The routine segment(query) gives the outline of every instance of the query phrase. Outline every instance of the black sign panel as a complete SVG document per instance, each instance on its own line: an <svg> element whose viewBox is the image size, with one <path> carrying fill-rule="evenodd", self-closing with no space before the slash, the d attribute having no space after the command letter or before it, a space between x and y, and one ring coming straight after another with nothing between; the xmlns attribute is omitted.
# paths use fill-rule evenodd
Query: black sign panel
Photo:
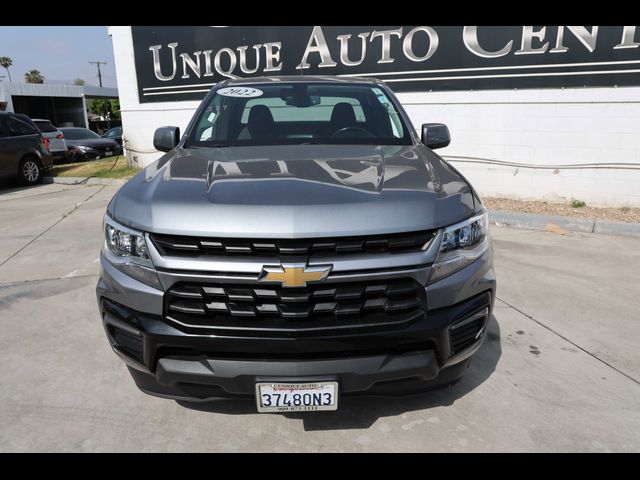
<svg viewBox="0 0 640 480"><path fill-rule="evenodd" d="M158 102L201 99L212 86L226 79L276 75L340 75L373 77L386 81L394 91L422 91L617 86L640 85L640 28L633 26L369 26L348 27L334 26L301 26L157 27L132 27L133 44L140 102Z"/></svg>

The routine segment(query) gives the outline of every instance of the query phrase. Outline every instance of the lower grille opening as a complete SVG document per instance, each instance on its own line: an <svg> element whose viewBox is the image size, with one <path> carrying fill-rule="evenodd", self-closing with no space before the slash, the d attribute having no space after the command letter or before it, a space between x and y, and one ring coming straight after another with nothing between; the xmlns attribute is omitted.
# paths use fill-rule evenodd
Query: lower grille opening
<svg viewBox="0 0 640 480"><path fill-rule="evenodd" d="M484 329L487 322L489 309L486 307L453 324L450 328L450 335L452 354L458 353L476 342L480 337Z"/></svg>
<svg viewBox="0 0 640 480"><path fill-rule="evenodd" d="M203 329L231 331L235 334L256 335L286 334L291 335L331 329L362 328L405 323L422 316L426 311L426 297L424 287L411 278L367 282L321 283L299 288L287 288L270 284L214 284L178 283L165 293L165 318L179 328L202 332Z"/></svg>
<svg viewBox="0 0 640 480"><path fill-rule="evenodd" d="M311 351L307 352L295 351L283 351L264 353L215 351L191 348L164 346L158 348L155 355L156 360L168 357L193 360L205 358L213 358L223 360L235 359L246 360L280 361L285 360L316 360L346 358L354 358L381 355L399 355L418 351L435 350L436 346L434 342L430 340L421 342L401 343L382 348L363 348L356 350L349 350Z"/></svg>

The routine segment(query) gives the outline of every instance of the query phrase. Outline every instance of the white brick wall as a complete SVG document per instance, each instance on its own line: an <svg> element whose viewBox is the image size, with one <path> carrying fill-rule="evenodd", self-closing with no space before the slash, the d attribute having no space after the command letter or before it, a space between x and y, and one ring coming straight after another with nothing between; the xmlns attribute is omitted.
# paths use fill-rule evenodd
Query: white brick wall
<svg viewBox="0 0 640 480"><path fill-rule="evenodd" d="M640 88L636 87L615 88L549 89L529 90L404 93L397 94L417 129L425 122L441 122L447 124L452 136L451 146L437 151L442 155L478 157L503 161L541 165L610 162L635 163L640 169ZM592 205L640 206L640 170L619 170L589 169L577 170L559 169L539 170L468 163L451 160L472 182L482 196L504 196L522 199L581 199Z"/></svg>
<svg viewBox="0 0 640 480"><path fill-rule="evenodd" d="M540 165L610 162L640 163L640 87L594 88L399 93L399 97L417 130L425 122L441 122L448 125L452 136L451 146L437 151L442 155L467 156ZM465 174L482 196L504 196L522 199L581 199L592 205L633 206L640 207L640 170L567 170L538 170L451 161ZM124 131L127 146L140 165L146 166L161 156L152 147L153 133L158 126L175 125L184 130L199 102L180 102L139 104L130 27L113 25L110 29L113 42Z"/></svg>

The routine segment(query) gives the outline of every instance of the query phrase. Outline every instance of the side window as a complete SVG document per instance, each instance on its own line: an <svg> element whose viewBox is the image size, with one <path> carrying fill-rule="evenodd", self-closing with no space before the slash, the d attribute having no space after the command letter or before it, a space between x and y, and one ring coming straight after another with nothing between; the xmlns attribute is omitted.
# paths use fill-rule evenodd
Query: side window
<svg viewBox="0 0 640 480"><path fill-rule="evenodd" d="M8 131L10 136L28 135L37 133L34 127L25 121L17 117L8 117L7 120Z"/></svg>
<svg viewBox="0 0 640 480"><path fill-rule="evenodd" d="M57 129L49 122L35 122L41 132L46 133L52 132L56 132Z"/></svg>

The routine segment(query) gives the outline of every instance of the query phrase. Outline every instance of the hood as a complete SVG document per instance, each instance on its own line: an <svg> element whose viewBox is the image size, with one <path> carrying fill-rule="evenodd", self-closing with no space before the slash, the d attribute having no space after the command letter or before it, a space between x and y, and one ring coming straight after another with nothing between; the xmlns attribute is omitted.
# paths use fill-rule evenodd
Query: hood
<svg viewBox="0 0 640 480"><path fill-rule="evenodd" d="M111 215L121 223L140 230L159 233L243 238L300 238L378 234L414 231L437 228L464 220L474 212L473 192L465 180L435 154L422 145L398 146L336 145L280 145L269 146L175 149L137 175L121 188L112 206Z"/></svg>
<svg viewBox="0 0 640 480"><path fill-rule="evenodd" d="M84 146L94 148L114 148L118 146L118 145L114 140L110 139L101 138L97 139L80 139L74 140L65 138L66 144L69 146Z"/></svg>

